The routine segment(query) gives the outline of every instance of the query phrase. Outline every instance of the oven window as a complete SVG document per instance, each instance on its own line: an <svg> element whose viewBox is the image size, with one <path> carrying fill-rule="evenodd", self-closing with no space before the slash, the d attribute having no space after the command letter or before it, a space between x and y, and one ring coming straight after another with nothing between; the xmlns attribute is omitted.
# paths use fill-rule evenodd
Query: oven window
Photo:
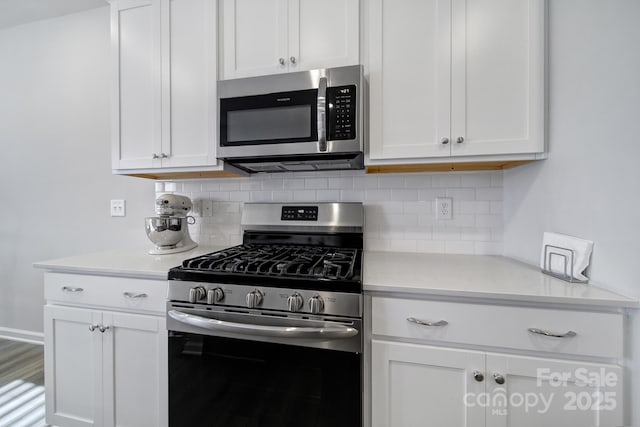
<svg viewBox="0 0 640 427"><path fill-rule="evenodd" d="M361 354L244 340L207 336L169 331L169 408L170 426L279 427L362 427Z"/></svg>
<svg viewBox="0 0 640 427"><path fill-rule="evenodd" d="M234 143L245 141L264 141L277 140L306 139L311 137L311 123L309 119L311 112L311 105L290 106L231 111L227 113L227 142Z"/></svg>

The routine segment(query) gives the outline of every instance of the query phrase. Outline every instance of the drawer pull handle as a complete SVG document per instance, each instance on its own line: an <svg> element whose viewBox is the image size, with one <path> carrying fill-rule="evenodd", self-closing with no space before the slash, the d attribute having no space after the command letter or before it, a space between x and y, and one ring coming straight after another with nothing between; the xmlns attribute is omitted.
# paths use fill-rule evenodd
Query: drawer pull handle
<svg viewBox="0 0 640 427"><path fill-rule="evenodd" d="M99 325L98 328L98 330L102 333L103 333L107 330L111 328L108 326L103 325Z"/></svg>
<svg viewBox="0 0 640 427"><path fill-rule="evenodd" d="M569 338L574 337L578 334L577 333L571 330L563 334L559 334L543 330L536 328L528 328L528 332L532 333L549 337L562 338Z"/></svg>
<svg viewBox="0 0 640 427"><path fill-rule="evenodd" d="M503 385L505 382L505 377L502 375L498 373L494 373L493 376L495 382L499 385Z"/></svg>
<svg viewBox="0 0 640 427"><path fill-rule="evenodd" d="M448 322L444 320L436 321L438 322L433 322L425 321L411 317L405 319L409 322L424 326L435 327L440 327L448 325Z"/></svg>
<svg viewBox="0 0 640 427"><path fill-rule="evenodd" d="M93 332L94 331L100 326L96 324L90 324L89 327L89 331Z"/></svg>
<svg viewBox="0 0 640 427"><path fill-rule="evenodd" d="M124 292L123 295L127 298L135 299L140 298L145 298L149 296L145 293L126 292Z"/></svg>
<svg viewBox="0 0 640 427"><path fill-rule="evenodd" d="M78 287L73 287L66 286L62 287L62 289L64 292L68 292L73 293L81 292L85 289Z"/></svg>
<svg viewBox="0 0 640 427"><path fill-rule="evenodd" d="M484 374L479 371L474 371L472 375L475 380L475 381L480 382L484 381Z"/></svg>

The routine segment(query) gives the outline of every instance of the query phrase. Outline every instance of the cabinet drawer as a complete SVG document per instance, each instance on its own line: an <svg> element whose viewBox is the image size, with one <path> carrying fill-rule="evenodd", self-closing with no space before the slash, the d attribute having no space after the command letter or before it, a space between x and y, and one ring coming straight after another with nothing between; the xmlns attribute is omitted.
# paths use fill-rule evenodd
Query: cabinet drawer
<svg viewBox="0 0 640 427"><path fill-rule="evenodd" d="M489 305L373 297L372 302L372 334L423 340L539 351L586 356L613 358L623 358L623 315L618 313L600 313L553 309ZM531 332L530 328L560 334L572 331L577 335L559 338L546 336ZM410 322L408 318L428 323L440 322L441 326L429 326Z"/></svg>
<svg viewBox="0 0 640 427"><path fill-rule="evenodd" d="M50 302L56 302L68 305L85 305L112 308L131 311L165 312L168 281L82 275L78 274L45 273L45 299Z"/></svg>

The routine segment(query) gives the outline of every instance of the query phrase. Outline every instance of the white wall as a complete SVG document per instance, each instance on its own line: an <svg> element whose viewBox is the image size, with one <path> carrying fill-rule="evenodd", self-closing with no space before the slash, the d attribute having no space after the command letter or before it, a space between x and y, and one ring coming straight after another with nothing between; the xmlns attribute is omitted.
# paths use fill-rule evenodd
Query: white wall
<svg viewBox="0 0 640 427"><path fill-rule="evenodd" d="M640 56L640 0L553 0L549 2L550 12L549 38L550 66L549 138L550 154L546 161L513 169L505 173L504 181L505 227L505 254L537 264L543 231L554 231L586 238L595 242L590 275L592 282L628 295L640 298L640 169ZM635 410L633 425L640 426L640 317L636 316L632 323L634 343L630 363L632 370L634 391L630 401Z"/></svg>
<svg viewBox="0 0 640 427"><path fill-rule="evenodd" d="M0 335L4 327L42 332L42 308L43 304L42 273L30 265L35 261L136 244L147 244L142 218L153 213L153 182L134 178L113 176L110 172L110 102L109 8L105 7L68 16L0 30L0 186ZM127 218L113 218L109 217L109 199L122 198L127 200Z"/></svg>

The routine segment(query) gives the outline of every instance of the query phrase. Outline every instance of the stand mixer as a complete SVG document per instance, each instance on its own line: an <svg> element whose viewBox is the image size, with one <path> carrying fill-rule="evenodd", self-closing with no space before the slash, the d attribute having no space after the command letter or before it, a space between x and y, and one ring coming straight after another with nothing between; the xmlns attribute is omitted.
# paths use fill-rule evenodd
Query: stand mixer
<svg viewBox="0 0 640 427"><path fill-rule="evenodd" d="M191 239L189 234L188 225L195 223L195 218L187 215L192 209L192 203L189 197L172 194L161 194L156 200L156 204L155 211L158 216L145 218L145 227L147 235L151 241L155 244L155 248L149 250L149 254L155 255L172 254L187 251L197 247L197 244Z"/></svg>

